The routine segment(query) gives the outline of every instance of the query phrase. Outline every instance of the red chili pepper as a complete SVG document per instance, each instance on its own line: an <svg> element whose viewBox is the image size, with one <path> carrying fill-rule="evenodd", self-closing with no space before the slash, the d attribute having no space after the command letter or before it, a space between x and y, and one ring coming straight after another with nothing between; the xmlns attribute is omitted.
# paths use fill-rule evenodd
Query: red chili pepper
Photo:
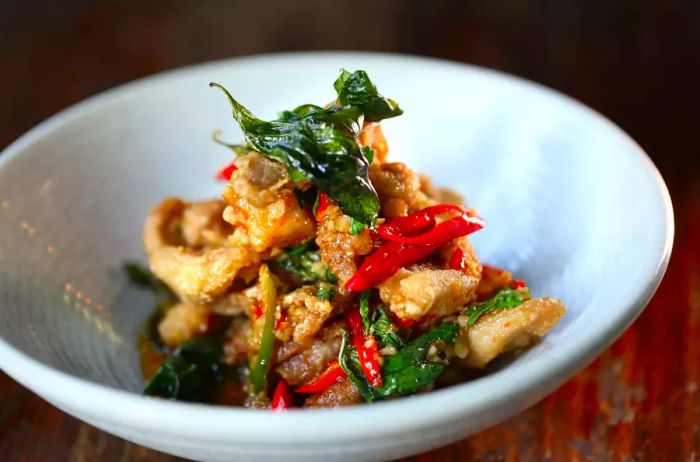
<svg viewBox="0 0 700 462"><path fill-rule="evenodd" d="M229 181L234 171L238 169L236 165L232 162L218 171L217 175L217 179L223 181Z"/></svg>
<svg viewBox="0 0 700 462"><path fill-rule="evenodd" d="M278 383L273 396L271 405L271 409L275 411L282 412L286 411L289 408L294 407L292 402L288 384L283 378Z"/></svg>
<svg viewBox="0 0 700 462"><path fill-rule="evenodd" d="M288 319L288 315L285 311L285 313L281 313L280 317L277 320L275 324L275 332L279 331L282 327L283 323Z"/></svg>
<svg viewBox="0 0 700 462"><path fill-rule="evenodd" d="M449 259L448 264L449 268L457 270L462 270L466 269L467 262L464 252L460 247L456 247Z"/></svg>
<svg viewBox="0 0 700 462"><path fill-rule="evenodd" d="M318 202L316 210L316 218L319 219L323 214L330 204L331 200L325 192L319 192L318 197Z"/></svg>
<svg viewBox="0 0 700 462"><path fill-rule="evenodd" d="M347 377L346 373L341 369L338 359L333 359L328 365L325 371L323 372L317 377L310 382L296 389L294 392L308 394L317 394L323 392L343 378Z"/></svg>
<svg viewBox="0 0 700 462"><path fill-rule="evenodd" d="M406 236L379 232L381 236L388 240L405 244L419 245L434 244L442 244L472 233L481 229L485 226L484 220L477 216L470 216L465 214L447 220L436 225L427 232L414 236Z"/></svg>
<svg viewBox="0 0 700 462"><path fill-rule="evenodd" d="M512 281L511 282L511 287L514 289L519 289L524 288L526 287L526 283L522 280L514 280Z"/></svg>
<svg viewBox="0 0 700 462"><path fill-rule="evenodd" d="M406 329L410 328L415 324L416 320L412 319L404 319L400 318L396 315L393 319L394 323L400 328L404 328Z"/></svg>
<svg viewBox="0 0 700 462"><path fill-rule="evenodd" d="M363 326L362 318L358 309L353 309L348 314L347 319L352 335L352 341L357 351L363 373L371 385L377 387L381 387L383 383L379 361L379 348L373 335L366 335Z"/></svg>
<svg viewBox="0 0 700 462"><path fill-rule="evenodd" d="M253 315L255 320L256 320L261 317L264 313L264 311L261 302L257 301L253 302Z"/></svg>
<svg viewBox="0 0 700 462"><path fill-rule="evenodd" d="M377 230L379 235L390 240L393 236L410 234L418 232L435 225L435 218L437 215L449 212L456 212L460 214L464 213L463 209L455 205L447 204L441 204L439 205L431 206L406 216L397 217L379 226Z"/></svg>
<svg viewBox="0 0 700 462"><path fill-rule="evenodd" d="M380 284L397 272L400 268L416 262L432 254L438 247L438 245L408 245L395 242L386 242L371 254L367 256L355 274L345 283L345 288L352 292L356 292L363 291L373 286Z"/></svg>

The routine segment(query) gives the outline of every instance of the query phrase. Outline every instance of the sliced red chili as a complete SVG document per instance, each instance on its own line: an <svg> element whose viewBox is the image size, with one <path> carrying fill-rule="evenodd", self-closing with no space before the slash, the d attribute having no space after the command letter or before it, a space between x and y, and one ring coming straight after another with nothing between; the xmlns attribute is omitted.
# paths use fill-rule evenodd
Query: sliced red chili
<svg viewBox="0 0 700 462"><path fill-rule="evenodd" d="M353 309L348 314L347 319L351 332L352 341L357 351L362 371L370 384L376 387L381 387L383 383L379 361L379 351L377 343L373 335L366 335L364 329L361 315L358 309Z"/></svg>
<svg viewBox="0 0 700 462"><path fill-rule="evenodd" d="M275 324L275 332L279 331L287 320L288 318L288 313L284 312L285 313L281 313L280 317L277 320Z"/></svg>
<svg viewBox="0 0 700 462"><path fill-rule="evenodd" d="M284 379L280 379L277 385L273 396L271 405L271 409L277 411L285 411L289 408L294 407L291 398L289 387L287 383Z"/></svg>
<svg viewBox="0 0 700 462"><path fill-rule="evenodd" d="M511 287L514 289L519 289L524 288L526 287L526 283L522 280L514 280L512 281L511 282Z"/></svg>
<svg viewBox="0 0 700 462"><path fill-rule="evenodd" d="M412 319L403 319L396 316L392 318L394 322L399 328L403 328L407 329L410 328L415 324L416 320Z"/></svg>
<svg viewBox="0 0 700 462"><path fill-rule="evenodd" d="M229 181L234 171L238 169L236 165L232 162L218 171L217 175L217 179L223 181Z"/></svg>
<svg viewBox="0 0 700 462"><path fill-rule="evenodd" d="M333 385L346 376L346 374L341 367L337 359L333 359L328 365L325 371L323 372L317 377L310 382L294 390L298 393L313 394L321 393Z"/></svg>
<svg viewBox="0 0 700 462"><path fill-rule="evenodd" d="M331 200L327 194L323 192L318 192L318 201L316 211L316 218L319 219L327 209L331 202Z"/></svg>
<svg viewBox="0 0 700 462"><path fill-rule="evenodd" d="M485 226L484 220L477 216L470 216L465 214L447 220L436 225L426 232L413 236L408 236L393 234L389 234L381 235L386 239L395 242L414 245L443 244L458 238L472 233L481 229Z"/></svg>
<svg viewBox="0 0 700 462"><path fill-rule="evenodd" d="M253 312L254 320L256 320L261 317L264 313L264 311L261 302L257 300L253 302Z"/></svg>
<svg viewBox="0 0 700 462"><path fill-rule="evenodd" d="M397 217L379 226L377 230L378 234L386 239L390 239L394 236L412 234L426 229L435 225L435 216L449 212L464 213L463 209L455 205L449 204L440 204L422 209L409 215Z"/></svg>
<svg viewBox="0 0 700 462"><path fill-rule="evenodd" d="M402 267L407 266L420 260L432 254L438 247L438 245L427 245L415 246L394 242L386 242L371 254L366 257L361 265L354 275L345 283L345 288L352 292L356 292L363 291L373 286L380 284L397 272Z"/></svg>
<svg viewBox="0 0 700 462"><path fill-rule="evenodd" d="M467 261L465 257L464 251L458 246L453 252L448 262L448 267L452 269L458 270L462 270L466 269Z"/></svg>

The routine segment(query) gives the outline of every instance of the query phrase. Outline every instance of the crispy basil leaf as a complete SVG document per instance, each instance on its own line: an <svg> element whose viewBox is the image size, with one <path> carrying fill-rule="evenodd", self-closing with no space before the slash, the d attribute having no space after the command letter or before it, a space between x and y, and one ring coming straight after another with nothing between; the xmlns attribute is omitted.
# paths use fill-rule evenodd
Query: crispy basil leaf
<svg viewBox="0 0 700 462"><path fill-rule="evenodd" d="M463 315L468 316L468 326L473 326L481 316L498 310L514 308L525 302L529 297L529 289L516 289L504 288L499 291L489 299L482 302L472 304L463 311Z"/></svg>
<svg viewBox="0 0 700 462"><path fill-rule="evenodd" d="M368 403L394 395L406 395L415 393L435 380L445 367L441 364L428 361L428 352L430 345L438 341L448 344L452 344L459 329L456 323L443 323L405 345L396 355L384 356L384 363L382 367L383 387L373 387L367 380L362 371L357 353L354 347L348 344L347 333L343 331L343 340L339 357L340 365Z"/></svg>
<svg viewBox="0 0 700 462"><path fill-rule="evenodd" d="M383 308L376 306L373 315L373 320L368 332L374 336L380 348L389 347L394 347L397 351L404 347L405 343L403 339L399 336L397 327L391 320Z"/></svg>
<svg viewBox="0 0 700 462"><path fill-rule="evenodd" d="M312 110L302 117L294 112L284 114L283 118L271 121L265 121L257 118L247 109L239 103L220 85L211 83L226 94L232 107L234 118L238 123L248 143L253 149L276 158L285 163L290 168L304 174L313 184L326 193L337 202L345 213L366 224L373 224L379 212L379 199L368 177L368 164L355 139L362 125L362 113L355 108L344 109Z"/></svg>
<svg viewBox="0 0 700 462"><path fill-rule="evenodd" d="M289 247L281 254L275 258L275 267L286 272L294 279L298 282L303 283L326 282L334 285L337 281L336 277L321 259L318 248L313 240L298 246Z"/></svg>
<svg viewBox="0 0 700 462"><path fill-rule="evenodd" d="M323 299L324 299L330 302L334 298L337 293L337 289L335 287L331 286L324 286L319 288L316 294L316 297Z"/></svg>
<svg viewBox="0 0 700 462"><path fill-rule="evenodd" d="M351 217L350 232L353 235L359 235L361 231L365 228L365 225L361 222Z"/></svg>
<svg viewBox="0 0 700 462"><path fill-rule="evenodd" d="M370 333L371 322L372 322L370 315L370 302L371 290L366 290L360 294L359 306L359 310L363 323L364 330L366 333Z"/></svg>
<svg viewBox="0 0 700 462"><path fill-rule="evenodd" d="M181 344L161 366L145 388L145 394L164 398L191 401L205 401L209 399L219 377L222 364L223 350L219 340L209 337L200 337Z"/></svg>
<svg viewBox="0 0 700 462"><path fill-rule="evenodd" d="M395 355L386 356L382 370L382 375L398 372L405 369L419 365L427 361L428 352L430 345L437 341L442 341L447 344L453 343L459 329L457 324L449 322L445 322L435 327L421 336L411 341Z"/></svg>
<svg viewBox="0 0 700 462"><path fill-rule="evenodd" d="M373 162L375 156L375 152L372 148L368 146L363 146L362 151L369 164Z"/></svg>
<svg viewBox="0 0 700 462"><path fill-rule="evenodd" d="M379 388L374 388L373 393L375 398L380 398L395 395L405 395L414 394L422 388L434 382L443 370L444 366L438 363L424 362L426 363L419 363L396 372L383 376L383 386Z"/></svg>
<svg viewBox="0 0 700 462"><path fill-rule="evenodd" d="M364 399L368 402L372 402L375 398L372 389L373 388L366 379L362 371L358 354L354 346L349 345L348 336L347 332L343 329L342 334L342 341L338 358L339 364L348 377L356 387Z"/></svg>
<svg viewBox="0 0 700 462"><path fill-rule="evenodd" d="M351 73L343 69L334 84L338 97L338 104L345 106L350 106L359 107L362 111L367 121L374 122L401 115L403 112L395 101L381 96L365 71L359 70Z"/></svg>
<svg viewBox="0 0 700 462"><path fill-rule="evenodd" d="M337 102L326 109L310 104L300 106L291 111L283 111L277 120L265 121L257 118L246 108L233 98L225 88L215 83L209 84L224 92L231 105L234 118L239 125L247 142L253 149L278 159L286 164L294 179L307 179L337 202L345 214L366 225L373 225L379 213L379 199L368 177L369 158L374 157L366 150L362 150L356 140L365 120L374 122L402 114L401 110L395 102L380 95L365 71L348 72L344 70L334 84L337 94Z"/></svg>

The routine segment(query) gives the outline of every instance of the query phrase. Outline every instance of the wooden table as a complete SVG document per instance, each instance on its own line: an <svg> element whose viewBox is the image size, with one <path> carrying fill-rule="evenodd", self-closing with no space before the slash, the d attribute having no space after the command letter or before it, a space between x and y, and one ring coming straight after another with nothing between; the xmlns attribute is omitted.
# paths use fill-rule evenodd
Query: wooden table
<svg viewBox="0 0 700 462"><path fill-rule="evenodd" d="M700 90L700 3L694 0L568 2L557 0L537 2L537 6L519 1L421 3L422 7L405 1L271 2L201 2L167 1L41 2L37 0L5 0L0 6L0 82L4 92L0 113L0 147L5 145L45 117L93 93L134 78L194 62L258 52L306 49L362 49L425 54L484 65L531 78L570 94L606 114L628 131L652 155L670 187L676 212L676 241L669 271L654 299L639 320L600 358L541 403L502 424L453 445L407 460L426 461L489 460L673 460L700 461L700 139ZM0 459L6 461L172 461L176 459L120 440L62 413L7 377L0 374Z"/></svg>

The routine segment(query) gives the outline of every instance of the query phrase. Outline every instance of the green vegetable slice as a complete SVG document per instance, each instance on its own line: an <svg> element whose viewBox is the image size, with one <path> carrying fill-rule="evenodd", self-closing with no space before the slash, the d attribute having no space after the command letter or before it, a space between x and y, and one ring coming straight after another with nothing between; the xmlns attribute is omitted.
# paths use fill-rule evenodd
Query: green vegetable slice
<svg viewBox="0 0 700 462"><path fill-rule="evenodd" d="M268 266L263 264L260 269L259 276L259 282L263 308L264 312L263 329L260 348L257 354L252 358L250 374L251 382L253 386L254 392L258 393L264 390L266 385L267 377L274 348L274 333L275 317L276 295L276 287L269 270Z"/></svg>

